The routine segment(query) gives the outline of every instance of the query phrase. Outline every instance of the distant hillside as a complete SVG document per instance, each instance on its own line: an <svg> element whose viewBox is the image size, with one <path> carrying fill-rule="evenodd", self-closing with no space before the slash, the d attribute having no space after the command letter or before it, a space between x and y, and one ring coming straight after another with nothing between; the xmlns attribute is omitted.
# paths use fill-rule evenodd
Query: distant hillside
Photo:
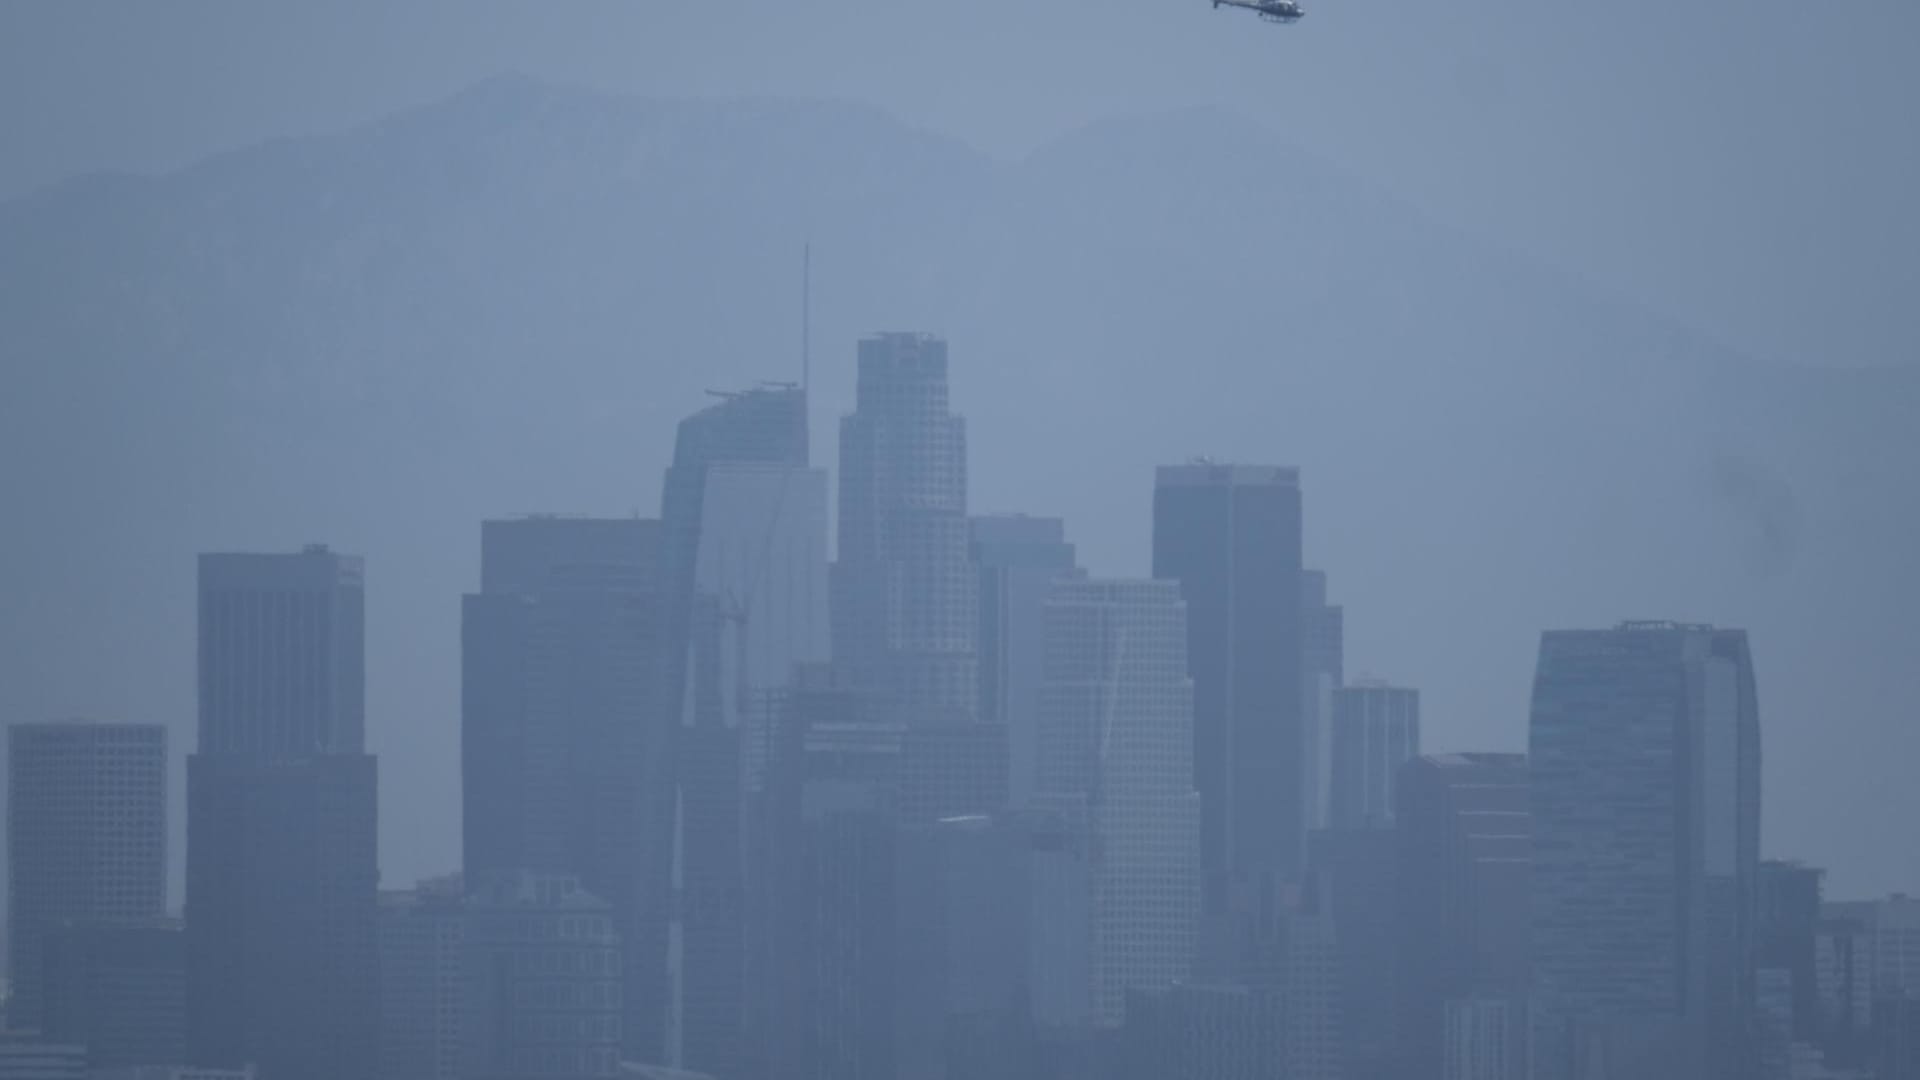
<svg viewBox="0 0 1920 1080"><path fill-rule="evenodd" d="M1869 827L1920 808L1906 765L1920 750L1905 668L1920 646L1911 585L1920 524L1911 474L1920 460L1920 381L1911 373L1767 369L1443 229L1232 115L1204 111L1110 121L1018 162L996 161L857 105L625 100L507 78L338 137L267 143L161 177L87 177L0 206L0 438L6 604L0 710L9 719L82 712L167 722L192 745L193 552L326 540L369 557L372 731L383 758L384 865L395 881L447 867L457 855L457 596L476 582L478 519L533 508L652 513L675 419L703 404L701 389L793 375L799 363L799 248L814 243L816 457L832 466L835 416L851 406L853 339L874 328L927 328L950 335L957 406L969 416L975 505L1061 514L1097 572L1144 573L1152 464L1199 454L1302 464L1308 491L1310 555L1349 610L1349 664L1423 687L1429 747L1519 746L1538 630L1671 614L1753 629L1768 737L1768 849L1835 861L1837 886L1892 887L1920 867L1869 863Z"/></svg>

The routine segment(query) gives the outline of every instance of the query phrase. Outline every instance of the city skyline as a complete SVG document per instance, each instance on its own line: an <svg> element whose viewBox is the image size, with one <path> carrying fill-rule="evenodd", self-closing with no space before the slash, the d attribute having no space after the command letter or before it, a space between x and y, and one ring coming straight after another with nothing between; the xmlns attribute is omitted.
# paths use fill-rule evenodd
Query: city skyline
<svg viewBox="0 0 1920 1080"><path fill-rule="evenodd" d="M1124 1044L1151 1056L1196 1037L1221 1076L1285 1059L1295 1080L1434 1080L1419 1061L1445 1060L1449 1080L1556 1080L1712 1075L1741 1080L1760 1063L1842 1061L1864 1039L1886 1053L1885 988L1905 980L1904 962L1875 928L1874 1018L1848 1036L1815 1019L1813 911L1881 924L1804 890L1773 900L1762 971L1759 713L1745 631L1663 621L1541 633L1528 754L1423 752L1419 693L1353 671L1345 633L1369 614L1330 604L1325 575L1306 566L1300 470L1198 459L1154 471L1154 578L1106 579L1080 569L1060 518L967 514L962 421L947 411L948 346L933 335L883 333L856 350L875 412L843 425L858 448L855 557L827 560L825 473L806 461L804 390L761 388L731 396L684 421L658 519L531 515L482 521L480 589L462 601L466 851L455 876L376 894L374 758L365 752L365 564L317 543L290 554L212 553L199 560L201 742L189 758L189 867L181 1054L214 1067L260 1063L266 1080L424 1069L468 1078L609 1076L629 1061L721 1077L872 1079L966 1066L1075 1077ZM121 915L120 938L59 940L60 963L139 986L136 947L164 960L166 932ZM166 1012L115 1023L162 1046ZM837 614L828 650L828 581L869 621ZM1588 885L1600 885L1621 917L1595 920ZM1006 1043L988 1054L952 1042L992 1030ZM14 736L110 728L16 724Z"/></svg>
<svg viewBox="0 0 1920 1080"><path fill-rule="evenodd" d="M1920 1080L1920 785L1913 784L1920 434L1918 142L1906 120L1920 10L1888 1L1834 17L1763 0L1742 7L1364 6L1330 0L1103 0L1098 10L981 0L955 9L844 0L766 6L344 0L265 10L225 0L1 7L0 359L0 657L0 1080Z"/></svg>
<svg viewBox="0 0 1920 1080"><path fill-rule="evenodd" d="M369 691L388 704L371 735L398 767L382 793L424 825L382 837L391 874L428 875L458 831L451 766L458 656L430 631L473 574L463 521L543 507L622 515L652 506L674 422L708 389L799 377L799 250L812 240L815 351L831 359L867 328L939 328L968 359L955 401L974 426L974 501L980 509L1047 509L1070 520L1090 571L1134 575L1144 546L1139 470L1195 454L1303 465L1324 509L1309 541L1342 601L1380 613L1356 640L1369 665L1423 688L1439 746L1519 746L1532 629L1654 615L1746 625L1777 651L1769 697L1791 718L1841 712L1862 738L1829 741L1811 720L1780 725L1769 815L1782 853L1827 851L1836 886L1884 892L1920 875L1915 856L1885 859L1856 837L1912 738L1895 722L1900 657L1915 650L1907 620L1890 621L1915 517L1881 500L1912 456L1904 381L1883 372L1834 375L1762 364L1538 267L1516 267L1347 181L1337 160L1299 160L1249 102L1222 114L1145 109L1100 125L1032 160L987 161L856 106L605 94L555 69L529 79L463 79L421 99L367 107L398 127L344 116L336 137L285 142L316 169L287 174L274 147L236 147L182 172L135 178L98 197L139 227L100 229L100 246L75 252L73 288L115 296L111 266L137 273L135 291L167 302L76 322L16 291L10 353L32 369L12 432L24 461L73 437L97 448L10 474L11 505L50 524L10 536L19 660L0 697L10 716L156 717L189 741L191 643L181 637L182 560L226 546L279 551L321 537L408 571L386 582L376 632L420 647L375 651ZM43 277L92 213L85 181L6 203L24 281ZM423 257L382 262L386 247L333 249L333 231L242 208L324 199L323 175L367 194L352 223ZM853 371L827 359L814 368L814 460L832 463L833 418L853 404ZM384 170L415 152L472 160L475 203L438 198L445 173ZM202 234L258 241L261 273L227 276L192 252ZM470 276L431 256L444 236L525 258L475 260ZM151 366L105 336L115 326L180 351ZM1395 562L1403 521L1450 522L1421 536L1421 566ZM650 145L661 151L659 194L619 164ZM1056 421L1098 404L1105 420L1050 448ZM116 677L91 677L85 641L110 633ZM846 199L869 161L898 162L856 208ZM188 483L208 462L248 462L231 484ZM1160 211L1215 190L1183 228ZM1262 200L1262 177L1293 176L1293 198ZM422 307L359 306L374 286ZM101 380L58 360L102 356ZM574 193L567 205L539 208L549 183ZM1011 246L963 242L975 222ZM1642 377L1670 381L1668 394L1641 396Z"/></svg>

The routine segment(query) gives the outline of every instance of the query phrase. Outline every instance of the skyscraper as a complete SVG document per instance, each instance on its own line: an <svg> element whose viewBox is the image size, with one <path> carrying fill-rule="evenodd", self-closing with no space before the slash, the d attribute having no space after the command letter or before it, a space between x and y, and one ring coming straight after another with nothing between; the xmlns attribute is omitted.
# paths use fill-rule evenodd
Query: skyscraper
<svg viewBox="0 0 1920 1080"><path fill-rule="evenodd" d="M1509 1062L1505 1041L1489 1042L1488 1031L1497 1029L1523 1039L1524 1001L1529 988L1528 935L1531 843L1527 764L1523 754L1473 753L1416 758L1400 771L1396 826L1399 872L1395 943L1398 958L1396 1030L1402 1071L1411 1077L1433 1060ZM1492 1067L1462 1067L1459 1080L1477 1080ZM1525 1073L1494 1070L1488 1080L1519 1080ZM1447 1040L1452 1032L1466 1041L1456 1055Z"/></svg>
<svg viewBox="0 0 1920 1080"><path fill-rule="evenodd" d="M1006 725L1009 763L1008 797L1013 805L1025 805L1033 796L1039 698L1044 652L1044 607L1055 578L1077 575L1074 547L1064 539L1064 524L1060 519L1014 515L992 515L971 518L970 553L979 581L978 617L979 717L983 722Z"/></svg>
<svg viewBox="0 0 1920 1080"><path fill-rule="evenodd" d="M619 1075L621 1058L621 952L614 918L609 904L582 889L573 877L525 872L494 876L468 895L461 1030L465 1080L579 1080Z"/></svg>
<svg viewBox="0 0 1920 1080"><path fill-rule="evenodd" d="M466 912L462 878L454 876L421 882L415 889L381 892L378 926L382 1009L380 1080L461 1080L464 1042L461 1030L464 1002Z"/></svg>
<svg viewBox="0 0 1920 1080"><path fill-rule="evenodd" d="M1343 1066L1349 1054L1341 1019L1347 1011L1341 976L1343 965L1336 928L1324 895L1290 886L1281 893L1282 906L1279 912L1280 945L1283 951L1279 966L1286 1024L1286 1076L1291 1080L1345 1080Z"/></svg>
<svg viewBox="0 0 1920 1080"><path fill-rule="evenodd" d="M1167 581L1064 580L1056 582L1046 609L1046 652L1037 774L1037 800L1083 822L1092 852L1090 992L1094 1020L1113 1028L1123 1021L1127 989L1160 987L1192 972L1199 912L1199 798L1192 785L1193 684L1187 675L1186 607L1176 583Z"/></svg>
<svg viewBox="0 0 1920 1080"><path fill-rule="evenodd" d="M199 567L200 742L188 765L188 875L187 879L188 1053L197 1064L231 1068L256 1063L264 1080L346 1080L374 1075L378 1051L376 934L376 762L364 752L364 575L361 560L312 545L296 555L216 554L201 556Z"/></svg>
<svg viewBox="0 0 1920 1080"><path fill-rule="evenodd" d="M1401 766L1420 753L1419 691L1393 687L1377 681L1367 681L1332 692L1332 826L1337 829L1389 828L1393 825L1395 788Z"/></svg>
<svg viewBox="0 0 1920 1080"><path fill-rule="evenodd" d="M44 1036L50 1042L87 1046L90 1066L96 1071L140 1065L179 1064L185 1061L186 964L183 927L175 920L157 919L139 923L67 923L50 933L46 941Z"/></svg>
<svg viewBox="0 0 1920 1080"><path fill-rule="evenodd" d="M12 991L8 1021L16 1029L36 1029L43 1023L42 992L47 962L44 946L49 933L65 922L120 924L154 919L164 914L166 895L165 810L166 730L158 725L55 722L11 726L7 820L10 895L8 940Z"/></svg>
<svg viewBox="0 0 1920 1080"><path fill-rule="evenodd" d="M1534 1059L1537 1080L1589 1075L1734 1079L1748 1077L1754 986L1753 931L1758 864L1760 740L1753 671L1744 631L1663 622L1634 622L1610 630L1549 632L1543 636L1530 725L1531 802L1533 821L1532 947L1536 996Z"/></svg>
<svg viewBox="0 0 1920 1080"><path fill-rule="evenodd" d="M829 656L827 479L825 471L808 466L806 394L798 388L764 387L719 395L723 400L680 422L674 457L665 479L662 512L668 566L663 581L674 590L676 605L689 605L695 591L709 593L745 622L743 683L765 691L787 684L795 665L822 662Z"/></svg>
<svg viewBox="0 0 1920 1080"><path fill-rule="evenodd" d="M668 954L671 1001L664 1060L672 1066L725 1076L738 1074L744 1011L746 846L746 793L743 787L743 678L740 661L745 620L727 615L714 595L702 592L694 600L685 707L681 711L676 760L677 790L673 872L675 948Z"/></svg>
<svg viewBox="0 0 1920 1080"><path fill-rule="evenodd" d="M966 443L964 420L948 411L948 350L945 341L926 334L884 333L859 342L856 410L841 421L838 552L833 574L834 661L846 668L856 685L881 692L908 726L972 720L978 692L975 653L977 592L968 554Z"/></svg>
<svg viewBox="0 0 1920 1080"><path fill-rule="evenodd" d="M1394 1075L1394 1016L1398 971L1395 928L1399 901L1397 843L1391 828L1359 828L1320 830L1309 835L1309 860L1319 902L1333 925L1338 962L1339 1024L1342 1080L1383 1080Z"/></svg>
<svg viewBox="0 0 1920 1080"><path fill-rule="evenodd" d="M663 1049L668 1001L667 965L678 714L674 704L668 601L659 582L664 562L660 522L640 519L604 520L542 516L482 524L483 591L463 599L462 743L464 870L468 889L482 891L498 878L508 888L527 875L575 878L583 890L611 905L623 954L623 1035L634 1060L657 1060Z"/></svg>
<svg viewBox="0 0 1920 1080"><path fill-rule="evenodd" d="M1792 862L1770 860L1760 863L1756 895L1754 949L1757 968L1785 973L1790 995L1790 1033L1793 1040L1811 1044L1818 1040L1820 1031L1819 988L1816 971L1817 939L1822 907L1822 870Z"/></svg>
<svg viewBox="0 0 1920 1080"><path fill-rule="evenodd" d="M775 838L769 846L767 928L757 936L766 949L765 1071L772 1080L889 1080L896 1076L894 1022L897 947L896 856L901 727L872 722L858 692L834 683L823 677L795 689L786 721L793 735L772 764L770 822Z"/></svg>
<svg viewBox="0 0 1920 1080"><path fill-rule="evenodd" d="M896 1075L902 1079L929 1078L996 1080L1030 1069L1027 978L1031 944L1031 898L1027 863L1032 832L1020 821L1007 817L965 816L903 827L897 838L896 904L898 912L895 997Z"/></svg>
<svg viewBox="0 0 1920 1080"><path fill-rule="evenodd" d="M1153 577L1179 582L1187 610L1188 657L1193 684L1194 779L1202 800L1202 848L1208 913L1221 911L1236 880L1299 876L1304 853L1305 792L1301 541L1302 505L1297 469L1204 462L1158 469L1154 500Z"/></svg>
<svg viewBox="0 0 1920 1080"><path fill-rule="evenodd" d="M1330 820L1332 693L1344 683L1344 607L1328 603L1327 576L1323 571L1305 570L1302 574L1303 664L1303 758L1306 763L1302 792L1307 805L1305 828L1326 828Z"/></svg>
<svg viewBox="0 0 1920 1080"><path fill-rule="evenodd" d="M737 1073L744 1011L746 801L749 768L757 775L765 761L748 750L763 745L767 732L758 728L772 714L761 704L789 683L797 667L822 662L829 656L827 474L808 466L806 393L798 388L767 386L732 394L681 422L661 510L667 553L663 590L668 598L672 678L676 691L674 882L678 949L669 960L672 1002L663 1061L723 1076Z"/></svg>

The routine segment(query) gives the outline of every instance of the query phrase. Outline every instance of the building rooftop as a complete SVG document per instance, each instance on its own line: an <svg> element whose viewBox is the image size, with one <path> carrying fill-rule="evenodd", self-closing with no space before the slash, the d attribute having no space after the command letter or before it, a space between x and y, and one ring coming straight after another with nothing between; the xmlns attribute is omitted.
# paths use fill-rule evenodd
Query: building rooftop
<svg viewBox="0 0 1920 1080"><path fill-rule="evenodd" d="M1221 463L1200 457L1186 464L1159 466L1156 471L1156 486L1299 486L1299 468L1286 466Z"/></svg>

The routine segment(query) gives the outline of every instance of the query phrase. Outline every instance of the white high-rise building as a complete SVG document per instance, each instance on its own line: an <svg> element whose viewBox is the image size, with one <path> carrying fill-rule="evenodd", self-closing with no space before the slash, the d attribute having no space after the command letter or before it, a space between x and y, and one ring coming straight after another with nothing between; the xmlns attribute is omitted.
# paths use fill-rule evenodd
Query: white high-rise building
<svg viewBox="0 0 1920 1080"><path fill-rule="evenodd" d="M1192 684L1187 674L1185 606L1178 583L1157 581L1066 580L1056 583L1046 608L1046 646L1036 778L1037 801L1062 807L1082 822L1090 841L1089 987L1094 1022L1111 1026L1122 1022L1128 988L1157 988L1189 975L1194 956L1199 905L1199 798L1193 787Z"/></svg>

